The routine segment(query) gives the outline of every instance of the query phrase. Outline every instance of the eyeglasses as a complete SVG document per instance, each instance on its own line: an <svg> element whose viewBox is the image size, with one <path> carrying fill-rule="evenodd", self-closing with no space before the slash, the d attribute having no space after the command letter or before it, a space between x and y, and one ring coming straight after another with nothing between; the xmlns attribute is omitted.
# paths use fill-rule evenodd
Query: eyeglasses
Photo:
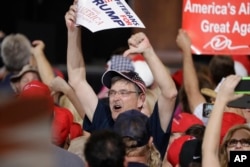
<svg viewBox="0 0 250 167"><path fill-rule="evenodd" d="M228 141L227 144L228 147L235 147L238 143L239 141L241 145L241 146L245 147L249 147L250 145L250 139L242 139L238 140L234 139L232 139Z"/></svg>
<svg viewBox="0 0 250 167"><path fill-rule="evenodd" d="M123 97L127 97L129 94L134 93L138 93L139 95L140 92L133 91L123 90L116 91L114 90L110 90L109 89L108 94L109 97L113 97L117 94Z"/></svg>

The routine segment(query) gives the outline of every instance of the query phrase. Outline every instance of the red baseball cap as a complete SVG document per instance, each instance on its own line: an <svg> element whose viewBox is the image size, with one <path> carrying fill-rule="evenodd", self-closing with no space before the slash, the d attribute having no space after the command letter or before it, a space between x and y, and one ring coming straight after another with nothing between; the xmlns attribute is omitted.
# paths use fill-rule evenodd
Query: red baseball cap
<svg viewBox="0 0 250 167"><path fill-rule="evenodd" d="M223 115L221 130L221 141L222 141L224 137L230 128L236 125L243 124L247 123L246 122L246 119L240 115L235 113L228 112L224 112Z"/></svg>
<svg viewBox="0 0 250 167"><path fill-rule="evenodd" d="M53 143L59 146L62 146L65 142L70 133L70 129L73 122L73 116L71 112L67 109L62 107L56 106L54 106L54 116L52 126L52 139Z"/></svg>
<svg viewBox="0 0 250 167"><path fill-rule="evenodd" d="M182 112L174 118L172 122L172 127L171 131L172 133L177 132L184 132L190 127L193 125L197 124L202 125L204 125L202 121L197 117L195 115L188 113Z"/></svg>
<svg viewBox="0 0 250 167"><path fill-rule="evenodd" d="M195 139L195 137L188 135L184 135L182 136L181 136L173 141L169 147L167 154L167 159L172 165L173 166L177 166L175 165L179 164L179 156L183 145L186 141Z"/></svg>
<svg viewBox="0 0 250 167"><path fill-rule="evenodd" d="M172 74L172 77L178 87L181 87L183 83L183 73L182 69L180 69L178 70Z"/></svg>
<svg viewBox="0 0 250 167"><path fill-rule="evenodd" d="M48 86L40 81L36 80L33 80L25 85L23 89L19 95L20 98L28 98L45 97L48 101L48 103L51 109L51 113L53 110L54 104L54 100L52 96L51 97L51 92Z"/></svg>

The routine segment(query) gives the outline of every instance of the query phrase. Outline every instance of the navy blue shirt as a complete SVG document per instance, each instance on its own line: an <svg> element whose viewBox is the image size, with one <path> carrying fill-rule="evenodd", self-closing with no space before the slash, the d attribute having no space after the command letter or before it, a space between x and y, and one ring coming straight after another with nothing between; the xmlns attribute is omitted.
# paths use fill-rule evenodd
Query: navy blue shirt
<svg viewBox="0 0 250 167"><path fill-rule="evenodd" d="M110 108L108 104L100 100L99 100L94 114L92 124L90 121L87 117L84 118L83 125L84 130L85 130L91 133L92 132L96 130L107 129L112 129L114 124L114 120L112 118L111 112ZM163 130L162 129L160 123L159 115L158 110L158 103L156 103L153 112L149 118L150 124L150 128L151 136L153 137L153 141L155 146L159 151L161 154L161 158L163 159L168 145L169 139L171 132L171 126L172 122L171 120L168 126L165 134Z"/></svg>
<svg viewBox="0 0 250 167"><path fill-rule="evenodd" d="M136 162L129 162L128 165L128 167L150 167L142 163Z"/></svg>
<svg viewBox="0 0 250 167"><path fill-rule="evenodd" d="M0 81L0 93L1 97L5 96L6 98L11 97L13 97L15 94L14 90L12 88L10 83L10 79L13 74L11 73L10 73L1 80Z"/></svg>

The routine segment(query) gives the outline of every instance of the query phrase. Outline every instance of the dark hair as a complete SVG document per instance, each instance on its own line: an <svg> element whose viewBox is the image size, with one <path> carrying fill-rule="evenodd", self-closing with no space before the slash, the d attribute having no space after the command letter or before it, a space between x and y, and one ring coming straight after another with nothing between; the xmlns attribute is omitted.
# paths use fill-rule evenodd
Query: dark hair
<svg viewBox="0 0 250 167"><path fill-rule="evenodd" d="M199 86L199 89L204 88L209 88L213 89L214 87L214 86L210 78L210 75L208 67L203 64L197 63L195 63L195 67ZM185 90L184 84L180 87L179 92L178 99L181 103L182 104L182 108L183 112L192 113L192 112L189 105L188 98L187 94ZM204 96L204 97L206 101L210 101L210 97Z"/></svg>
<svg viewBox="0 0 250 167"><path fill-rule="evenodd" d="M219 55L221 56L214 56L211 60L209 64L209 67L211 74L212 79L215 85L216 85L220 82L222 78L232 74L235 74L234 63L234 61L231 56L223 55Z"/></svg>
<svg viewBox="0 0 250 167"><path fill-rule="evenodd" d="M202 164L199 162L191 162L188 167L202 167Z"/></svg>
<svg viewBox="0 0 250 167"><path fill-rule="evenodd" d="M84 152L86 161L87 161L90 167L104 167L102 166L109 167L123 167L124 165L124 161L126 152L125 150L125 146L121 137L121 136L113 131L107 130L101 130L93 132L86 142Z"/></svg>
<svg viewBox="0 0 250 167"><path fill-rule="evenodd" d="M198 139L202 140L204 135L205 130L205 126L203 125L198 124L194 124L185 131L185 134L193 136Z"/></svg>

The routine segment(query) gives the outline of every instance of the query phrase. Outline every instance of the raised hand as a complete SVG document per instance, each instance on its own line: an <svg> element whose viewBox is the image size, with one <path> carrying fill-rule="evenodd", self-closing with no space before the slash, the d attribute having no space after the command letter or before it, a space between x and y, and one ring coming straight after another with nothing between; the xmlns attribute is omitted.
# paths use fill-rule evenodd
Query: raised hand
<svg viewBox="0 0 250 167"><path fill-rule="evenodd" d="M152 47L147 37L143 32L138 32L140 33L137 33L131 36L128 40L129 49L125 51L123 55L126 56L128 56L132 54L141 53L147 52L147 51L152 49Z"/></svg>
<svg viewBox="0 0 250 167"><path fill-rule="evenodd" d="M231 101L241 97L244 95L239 94L235 94L234 90L237 85L241 79L241 76L235 75L231 75L227 77L222 81L222 82L220 86L217 94L216 99L219 99L226 104Z"/></svg>
<svg viewBox="0 0 250 167"><path fill-rule="evenodd" d="M186 31L182 29L179 29L178 34L176 40L176 42L178 46L182 51L187 52L191 52L191 40Z"/></svg>
<svg viewBox="0 0 250 167"><path fill-rule="evenodd" d="M75 26L76 21L77 9L77 1L79 0L75 0L74 2L70 7L68 11L67 13L66 11L65 18L66 25L69 31L74 31L76 28L76 24Z"/></svg>
<svg viewBox="0 0 250 167"><path fill-rule="evenodd" d="M41 40L34 40L32 43L33 47L32 50L32 54L35 56L40 55L40 53L44 51L45 45L43 41Z"/></svg>

